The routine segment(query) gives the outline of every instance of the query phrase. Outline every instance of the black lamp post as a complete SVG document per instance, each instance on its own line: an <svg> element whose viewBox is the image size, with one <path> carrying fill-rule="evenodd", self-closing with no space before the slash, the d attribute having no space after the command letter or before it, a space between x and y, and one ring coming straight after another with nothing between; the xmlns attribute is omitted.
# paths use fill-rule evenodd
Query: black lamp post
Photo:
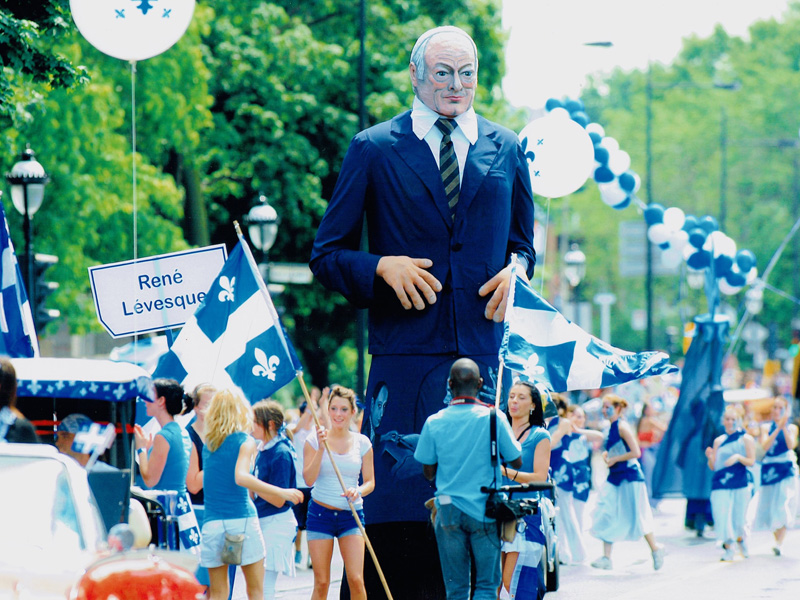
<svg viewBox="0 0 800 600"><path fill-rule="evenodd" d="M35 292L32 218L42 204L45 186L50 179L40 162L36 161L34 153L27 144L19 160L5 176L10 187L12 202L17 211L24 217L25 257L26 280L29 300L31 307L36 306Z"/></svg>
<svg viewBox="0 0 800 600"><path fill-rule="evenodd" d="M586 273L586 259L585 255L580 249L578 244L573 242L564 256L564 274L569 284L573 289L574 313L574 322L580 326L579 314L580 300L578 290L580 284Z"/></svg>
<svg viewBox="0 0 800 600"><path fill-rule="evenodd" d="M276 240L280 219L275 208L269 204L266 195L260 194L257 203L248 213L246 217L246 222L250 239L253 244L262 254L262 261L260 265L265 283L269 284L269 252Z"/></svg>

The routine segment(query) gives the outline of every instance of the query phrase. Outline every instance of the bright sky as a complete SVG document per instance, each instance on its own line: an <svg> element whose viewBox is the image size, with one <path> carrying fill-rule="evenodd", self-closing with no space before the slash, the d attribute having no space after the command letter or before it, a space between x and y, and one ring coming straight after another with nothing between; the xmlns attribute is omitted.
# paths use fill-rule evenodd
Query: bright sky
<svg viewBox="0 0 800 600"><path fill-rule="evenodd" d="M578 97L589 73L608 72L619 66L627 70L646 67L648 59L668 63L679 53L683 38L695 34L701 37L709 36L717 23L721 23L730 35L746 36L749 25L758 20L782 17L790 0L503 0L503 24L510 32L504 89L511 104L541 108L548 98ZM613 48L587 47L582 44L610 40Z"/></svg>

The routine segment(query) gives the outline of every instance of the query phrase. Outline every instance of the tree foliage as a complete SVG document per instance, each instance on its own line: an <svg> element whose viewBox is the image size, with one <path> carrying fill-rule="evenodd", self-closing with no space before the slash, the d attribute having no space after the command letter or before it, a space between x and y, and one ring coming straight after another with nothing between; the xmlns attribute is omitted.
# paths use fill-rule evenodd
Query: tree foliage
<svg viewBox="0 0 800 600"><path fill-rule="evenodd" d="M681 54L671 65L652 64L652 198L647 198L644 182L639 194L642 199L679 207L687 214L725 216L723 230L741 248L749 248L756 254L761 274L800 213L800 140L798 136L797 98L800 94L800 6L794 3L783 19L754 23L746 40L728 35L720 26L708 38L686 38ZM646 71L616 72L605 78L595 79L584 98L590 118L603 126L632 157L632 169L644 177L646 172L645 125ZM629 330L628 314L645 306L641 281L620 278L609 264L615 243L605 234L585 227L582 231L588 248L587 293L612 290L617 291L615 342L627 348L641 348L641 336ZM682 277L672 275L655 278L655 343L660 347L667 345L664 332L669 325L678 327L694 313L706 311L703 298L679 288ZM757 319L764 323L777 323L778 343L787 346L791 337L791 318L800 314L797 305L782 295L765 291L765 307ZM800 299L800 239L795 238L770 275L768 283ZM618 213L602 205L594 185L576 201L605 209L603 228L615 235L619 221L642 219L632 208ZM743 293L725 298L732 312L741 315ZM737 90L720 89L719 84L739 83ZM601 264L591 266L592 256L604 257ZM723 166L723 146L727 155Z"/></svg>

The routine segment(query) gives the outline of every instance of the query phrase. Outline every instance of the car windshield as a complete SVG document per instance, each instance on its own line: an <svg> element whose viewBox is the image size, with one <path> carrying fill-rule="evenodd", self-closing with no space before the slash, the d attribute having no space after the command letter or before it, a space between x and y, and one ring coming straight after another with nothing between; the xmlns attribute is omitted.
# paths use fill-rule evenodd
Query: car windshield
<svg viewBox="0 0 800 600"><path fill-rule="evenodd" d="M67 469L58 461L36 457L14 456L0 456L0 489L5 490L0 496L0 529L3 533L3 547L10 542L17 548L36 548L66 552L86 550L86 541L83 537L74 499L70 487Z"/></svg>

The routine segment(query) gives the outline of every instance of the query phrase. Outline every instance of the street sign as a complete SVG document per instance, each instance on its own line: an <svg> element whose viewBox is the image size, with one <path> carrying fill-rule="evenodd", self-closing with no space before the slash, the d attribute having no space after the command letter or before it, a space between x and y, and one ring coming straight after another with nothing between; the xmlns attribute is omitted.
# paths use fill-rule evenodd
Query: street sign
<svg viewBox="0 0 800 600"><path fill-rule="evenodd" d="M293 263L269 262L269 283L297 284L309 284L313 279L313 274L306 263Z"/></svg>
<svg viewBox="0 0 800 600"><path fill-rule="evenodd" d="M140 259L90 267L89 274L98 320L113 338L177 328L184 325L197 309L228 258L224 243L212 246Z"/></svg>

